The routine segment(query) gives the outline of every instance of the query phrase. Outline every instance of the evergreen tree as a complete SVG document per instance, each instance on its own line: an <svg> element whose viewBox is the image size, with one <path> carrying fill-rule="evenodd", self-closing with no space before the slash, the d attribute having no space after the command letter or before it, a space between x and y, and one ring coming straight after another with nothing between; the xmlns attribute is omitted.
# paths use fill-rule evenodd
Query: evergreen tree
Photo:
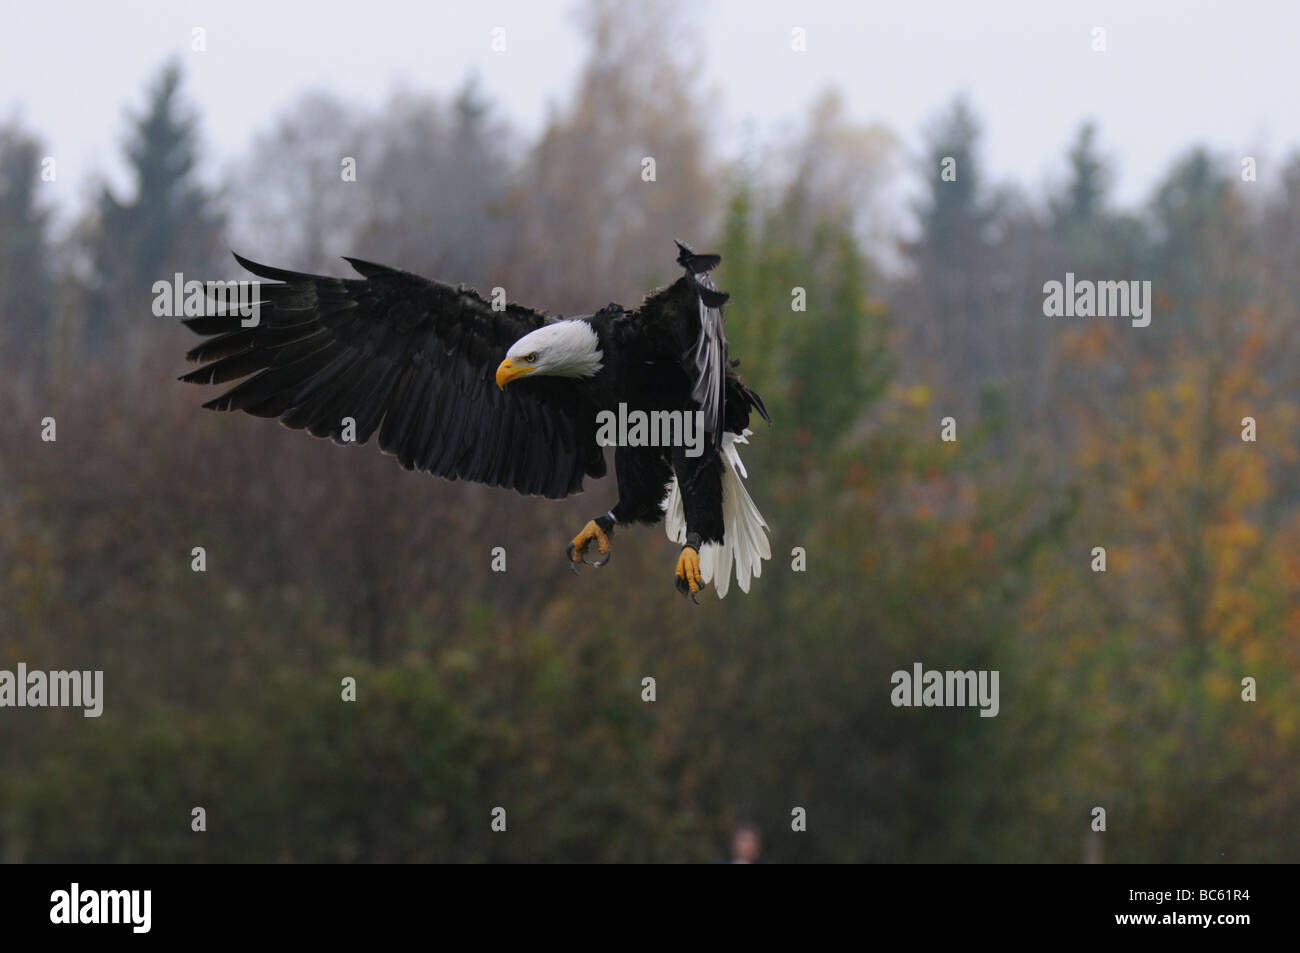
<svg viewBox="0 0 1300 953"><path fill-rule="evenodd" d="M981 126L965 98L957 98L933 124L927 136L926 159L924 170L927 193L915 208L923 230L916 248L927 250L941 260L951 260L963 257L963 248L970 248L981 239L988 216L982 205L982 177L978 154Z"/></svg>
<svg viewBox="0 0 1300 953"><path fill-rule="evenodd" d="M130 327L145 327L144 319L149 317L153 282L170 279L176 270L203 281L218 276L217 270L228 271L220 252L223 219L213 208L211 196L197 180L198 145L195 118L184 111L180 102L182 75L177 63L167 65L151 89L145 113L134 121L125 152L134 181L134 197L123 200L105 185L98 201L98 222L89 249L93 272L89 309L91 343L99 350L114 337L131 341Z"/></svg>
<svg viewBox="0 0 1300 953"><path fill-rule="evenodd" d="M4 319L0 326L0 349L18 359L21 365L38 372L44 362L53 289L48 238L48 211L39 203L37 191L41 183L41 150L38 142L15 124L0 130L0 313Z"/></svg>
<svg viewBox="0 0 1300 953"><path fill-rule="evenodd" d="M1200 294L1204 283L1203 264L1197 260L1217 244L1222 202L1229 198L1229 181L1218 161L1203 147L1195 147L1179 159L1157 189L1150 210L1158 235L1154 266L1167 293L1188 299Z"/></svg>
<svg viewBox="0 0 1300 953"><path fill-rule="evenodd" d="M1102 216L1111 179L1111 171L1107 161L1098 151L1096 143L1097 131L1095 123L1087 122L1081 126L1067 155L1071 175L1064 194L1050 201L1054 224L1062 231L1075 227L1095 224Z"/></svg>

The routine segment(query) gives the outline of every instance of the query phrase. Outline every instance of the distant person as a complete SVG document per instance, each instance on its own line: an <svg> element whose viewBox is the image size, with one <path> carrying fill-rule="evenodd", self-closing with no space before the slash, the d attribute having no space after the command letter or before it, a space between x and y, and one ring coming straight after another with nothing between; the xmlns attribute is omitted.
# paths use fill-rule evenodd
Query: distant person
<svg viewBox="0 0 1300 953"><path fill-rule="evenodd" d="M729 859L719 862L735 864L748 864L761 863L761 836L756 826L744 824L736 827L732 835Z"/></svg>

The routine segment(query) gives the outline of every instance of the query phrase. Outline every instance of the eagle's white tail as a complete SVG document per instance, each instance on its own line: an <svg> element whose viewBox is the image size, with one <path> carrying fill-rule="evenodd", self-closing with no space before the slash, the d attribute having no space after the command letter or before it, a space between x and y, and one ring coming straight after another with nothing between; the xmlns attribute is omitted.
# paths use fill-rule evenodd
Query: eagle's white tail
<svg viewBox="0 0 1300 953"><path fill-rule="evenodd" d="M746 429L742 435L723 433L720 451L722 462L722 503L724 522L724 540L722 544L705 543L699 555L701 572L704 582L713 584L720 599L728 593L733 566L736 579L742 591L749 592L751 578L760 577L762 560L772 558L766 531L767 525L744 486L743 479L747 474L736 448L736 444L747 444L751 431ZM678 482L674 475L662 506L665 512L665 530L669 539L681 545L686 542L687 529L683 505Z"/></svg>

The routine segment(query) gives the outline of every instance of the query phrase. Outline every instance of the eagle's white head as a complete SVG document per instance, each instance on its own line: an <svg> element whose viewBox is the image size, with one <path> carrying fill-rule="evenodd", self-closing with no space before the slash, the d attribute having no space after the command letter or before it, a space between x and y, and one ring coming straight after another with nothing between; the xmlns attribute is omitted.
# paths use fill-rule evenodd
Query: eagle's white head
<svg viewBox="0 0 1300 953"><path fill-rule="evenodd" d="M602 368L602 354L596 332L588 321L581 319L571 319L548 324L522 337L511 346L496 372L496 381L501 390L512 380L531 374L567 377L591 377Z"/></svg>

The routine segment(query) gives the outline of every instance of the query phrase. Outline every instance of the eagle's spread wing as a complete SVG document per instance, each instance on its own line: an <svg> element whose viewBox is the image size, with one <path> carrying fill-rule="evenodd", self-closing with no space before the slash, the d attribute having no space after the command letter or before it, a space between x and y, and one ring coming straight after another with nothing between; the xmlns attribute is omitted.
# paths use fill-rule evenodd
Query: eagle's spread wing
<svg viewBox="0 0 1300 953"><path fill-rule="evenodd" d="M512 342L549 321L544 315L512 304L498 311L471 289L453 287L380 265L347 258L362 279L321 277L268 267L235 256L246 269L277 284L261 284L259 324L245 329L238 314L197 317L184 322L199 334L214 336L186 356L204 365L180 379L200 384L245 380L203 406L278 418L286 425L343 443L346 417L353 420L355 443L365 443L378 430L380 450L395 455L403 467L559 499L581 489L584 476L603 477L606 463L595 439L595 409L588 406L569 379L541 378L523 380L503 391L494 384L493 373Z"/></svg>

